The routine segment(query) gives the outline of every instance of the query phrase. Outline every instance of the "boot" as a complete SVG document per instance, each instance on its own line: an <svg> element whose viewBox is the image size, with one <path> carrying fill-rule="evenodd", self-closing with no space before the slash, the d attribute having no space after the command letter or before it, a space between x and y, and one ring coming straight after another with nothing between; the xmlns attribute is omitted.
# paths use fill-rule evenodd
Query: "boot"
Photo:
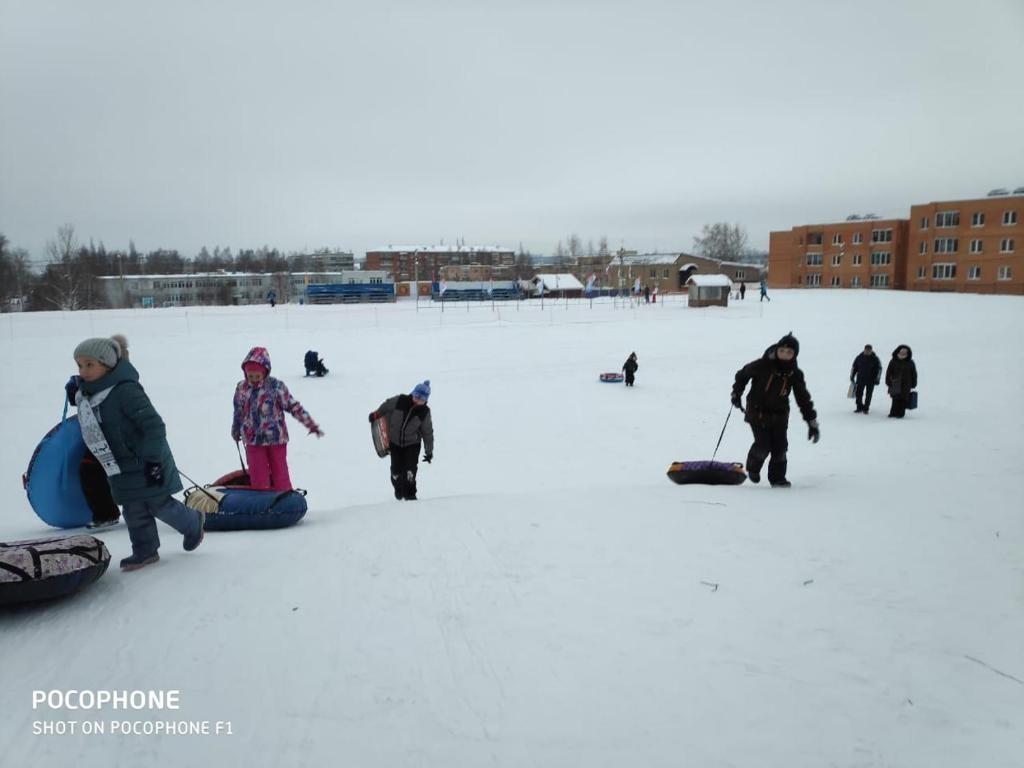
<svg viewBox="0 0 1024 768"><path fill-rule="evenodd" d="M184 536L183 545L184 550L190 552L194 550L200 545L204 538L205 512L199 511L199 526L198 533Z"/></svg>
<svg viewBox="0 0 1024 768"><path fill-rule="evenodd" d="M134 554L128 557L124 558L120 561L120 568L124 571L134 571L156 562L159 560L159 554L155 552L151 554L143 556L143 555Z"/></svg>

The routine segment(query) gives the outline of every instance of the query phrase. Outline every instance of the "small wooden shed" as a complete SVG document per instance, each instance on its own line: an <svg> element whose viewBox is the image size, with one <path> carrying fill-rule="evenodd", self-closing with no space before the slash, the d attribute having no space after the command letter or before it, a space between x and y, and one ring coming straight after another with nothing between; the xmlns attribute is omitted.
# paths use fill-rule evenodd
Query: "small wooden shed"
<svg viewBox="0 0 1024 768"><path fill-rule="evenodd" d="M722 306L727 307L732 284L728 276L721 274L711 274L709 275L693 275L687 279L688 293L688 307Z"/></svg>

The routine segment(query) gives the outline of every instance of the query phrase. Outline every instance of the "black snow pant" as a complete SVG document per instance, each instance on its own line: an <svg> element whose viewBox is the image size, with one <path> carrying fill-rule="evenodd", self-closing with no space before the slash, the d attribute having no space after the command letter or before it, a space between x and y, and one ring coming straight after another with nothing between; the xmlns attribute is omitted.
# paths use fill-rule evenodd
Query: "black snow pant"
<svg viewBox="0 0 1024 768"><path fill-rule="evenodd" d="M88 505L92 512L92 523L114 522L120 518L120 510L113 500L106 474L101 465L91 453L87 452L81 461L79 469L81 486Z"/></svg>
<svg viewBox="0 0 1024 768"><path fill-rule="evenodd" d="M391 479L396 499L416 500L417 494L416 478L420 451L420 442L407 446L400 446L392 445L390 449L391 465Z"/></svg>
<svg viewBox="0 0 1024 768"><path fill-rule="evenodd" d="M625 373L625 386L634 386L635 376L634 372L628 371L628 369Z"/></svg>
<svg viewBox="0 0 1024 768"><path fill-rule="evenodd" d="M857 411L867 410L870 406L874 387L874 382L862 382L858 380L855 385L856 407Z"/></svg>
<svg viewBox="0 0 1024 768"><path fill-rule="evenodd" d="M771 425L766 427L751 425L754 441L748 453L746 465L748 470L759 473L768 455L771 456L768 467L768 479L771 484L786 480L788 440L788 421L784 421L779 424Z"/></svg>
<svg viewBox="0 0 1024 768"><path fill-rule="evenodd" d="M890 417L901 418L905 416L907 406L909 402L909 397L897 395L892 397L892 403L889 415Z"/></svg>

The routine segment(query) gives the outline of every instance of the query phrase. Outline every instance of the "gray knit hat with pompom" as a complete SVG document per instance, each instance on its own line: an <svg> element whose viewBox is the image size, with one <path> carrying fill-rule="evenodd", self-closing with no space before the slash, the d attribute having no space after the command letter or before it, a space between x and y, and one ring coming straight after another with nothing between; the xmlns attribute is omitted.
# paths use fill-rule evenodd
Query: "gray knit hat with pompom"
<svg viewBox="0 0 1024 768"><path fill-rule="evenodd" d="M107 368L114 368L119 360L127 357L127 341L124 336L119 335L108 338L90 338L80 343L75 349L73 355L75 359L82 357L89 357L97 360Z"/></svg>

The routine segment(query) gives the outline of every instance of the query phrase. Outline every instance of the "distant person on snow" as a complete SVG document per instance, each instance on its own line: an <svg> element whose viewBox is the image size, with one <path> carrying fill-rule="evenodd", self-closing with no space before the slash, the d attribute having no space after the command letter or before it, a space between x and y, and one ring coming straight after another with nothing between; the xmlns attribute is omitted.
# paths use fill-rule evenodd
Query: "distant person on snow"
<svg viewBox="0 0 1024 768"><path fill-rule="evenodd" d="M760 301L764 301L766 299L770 302L771 300L767 292L766 282L763 278L760 282Z"/></svg>
<svg viewBox="0 0 1024 768"><path fill-rule="evenodd" d="M910 400L911 392L917 387L917 376L916 365L912 358L912 349L906 345L900 345L894 351L885 373L885 382L892 401L889 417L898 418L903 418Z"/></svg>
<svg viewBox="0 0 1024 768"><path fill-rule="evenodd" d="M745 283L744 281L741 281L739 290L740 296L740 300L745 299L746 288Z"/></svg>
<svg viewBox="0 0 1024 768"><path fill-rule="evenodd" d="M634 386L635 378L635 374L638 368L637 356L635 352L632 352L625 362L621 370L625 371L625 386L630 387Z"/></svg>
<svg viewBox="0 0 1024 768"><path fill-rule="evenodd" d="M316 351L310 350L305 353L304 362L305 376L313 375L320 377L326 375L329 371L325 366L324 362Z"/></svg>
<svg viewBox="0 0 1024 768"><path fill-rule="evenodd" d="M308 433L321 438L324 433L310 415L292 395L284 383L270 375L271 363L267 350L262 347L253 347L240 365L246 377L237 384L233 400L233 420L231 430L232 439L245 445L251 488L290 491L292 487L287 461L288 430L285 421L285 413L289 413L308 429Z"/></svg>
<svg viewBox="0 0 1024 768"><path fill-rule="evenodd" d="M272 308L276 306L277 295L275 291L272 289L267 292L267 299L270 304Z"/></svg>
<svg viewBox="0 0 1024 768"><path fill-rule="evenodd" d="M815 443L821 438L813 402L805 384L804 376L796 361L799 350L799 342L790 332L767 349L762 357L746 365L736 373L731 400L733 406L743 411L741 398L748 382L752 384L746 402L745 419L750 425L755 440L748 453L746 467L748 476L753 483L759 483L761 469L769 453L768 480L773 487L788 487L792 484L786 479L788 442L789 394L793 392L802 415L808 425L808 439Z"/></svg>
<svg viewBox="0 0 1024 768"><path fill-rule="evenodd" d="M856 412L868 414L871 402L874 387L879 384L882 370L880 361L873 351L872 345L866 344L863 351L858 355L853 362L850 375L850 382L855 384Z"/></svg>
<svg viewBox="0 0 1024 768"><path fill-rule="evenodd" d="M432 462L434 445L431 411L427 404L431 391L429 379L415 386L410 394L400 394L386 400L368 417L371 423L381 416L387 417L391 464L390 469L395 498L401 500L417 500L417 474L420 449L422 440L424 452L423 460L427 463Z"/></svg>
<svg viewBox="0 0 1024 768"><path fill-rule="evenodd" d="M106 473L113 501L122 505L133 553L119 562L122 570L133 571L159 561L159 537L155 519L160 519L183 535L183 547L187 552L196 549L203 539L205 515L189 508L171 495L183 488L166 437L166 427L139 382L139 374L129 361L127 340L121 335L109 338L90 338L80 343L72 353L80 371L74 398L85 444Z"/></svg>

